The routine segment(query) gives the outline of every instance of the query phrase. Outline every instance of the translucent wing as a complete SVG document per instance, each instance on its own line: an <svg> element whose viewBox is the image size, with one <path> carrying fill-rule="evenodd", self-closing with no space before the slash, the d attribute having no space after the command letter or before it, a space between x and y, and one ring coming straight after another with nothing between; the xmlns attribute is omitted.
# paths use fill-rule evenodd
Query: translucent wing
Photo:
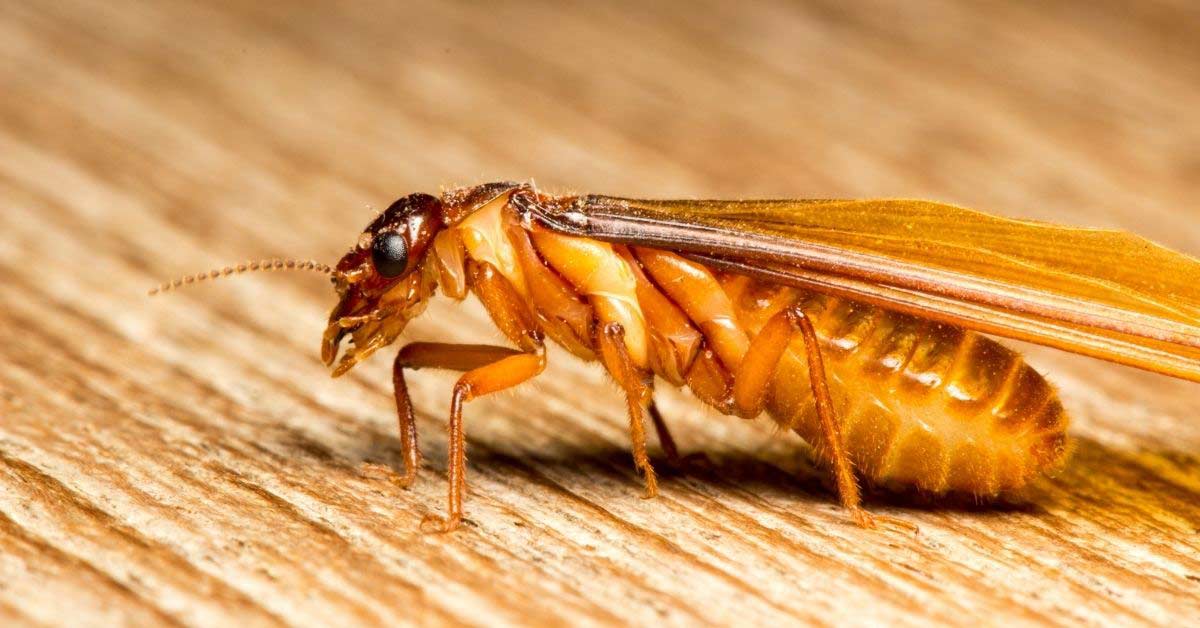
<svg viewBox="0 0 1200 628"><path fill-rule="evenodd" d="M556 231L606 240L675 250L740 272L833 293L994 334L1027 340L1197 381L1200 372L1200 261L1124 232L1069 227L997 217L955 206L916 200L653 201L587 195L566 206L528 207L537 221Z"/></svg>

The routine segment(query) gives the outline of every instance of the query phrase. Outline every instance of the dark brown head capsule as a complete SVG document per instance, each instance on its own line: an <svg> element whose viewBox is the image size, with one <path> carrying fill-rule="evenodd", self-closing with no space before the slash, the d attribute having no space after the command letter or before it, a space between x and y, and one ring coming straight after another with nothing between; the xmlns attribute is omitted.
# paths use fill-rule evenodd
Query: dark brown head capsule
<svg viewBox="0 0 1200 628"><path fill-rule="evenodd" d="M375 350L391 342L431 296L436 283L434 274L426 263L426 255L434 238L444 225L442 201L428 194L413 194L397 200L367 226L354 247L337 263L335 281L340 299L331 313L322 344L322 359L331 366L337 357L341 339L350 334L354 347L344 356L334 375L343 373Z"/></svg>

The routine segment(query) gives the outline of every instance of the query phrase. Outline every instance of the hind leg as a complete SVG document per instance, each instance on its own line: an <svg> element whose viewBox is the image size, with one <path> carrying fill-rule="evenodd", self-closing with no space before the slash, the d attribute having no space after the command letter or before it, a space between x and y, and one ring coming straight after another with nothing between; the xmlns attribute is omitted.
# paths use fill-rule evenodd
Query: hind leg
<svg viewBox="0 0 1200 628"><path fill-rule="evenodd" d="M776 369L793 336L798 333L803 339L810 377L810 381L824 443L828 451L840 501L860 527L875 528L874 518L861 507L861 496L850 458L836 419L817 336L812 323L799 306L794 305L773 316L753 339L741 364L734 376L732 396L735 409L743 417L755 417L763 411L767 392Z"/></svg>

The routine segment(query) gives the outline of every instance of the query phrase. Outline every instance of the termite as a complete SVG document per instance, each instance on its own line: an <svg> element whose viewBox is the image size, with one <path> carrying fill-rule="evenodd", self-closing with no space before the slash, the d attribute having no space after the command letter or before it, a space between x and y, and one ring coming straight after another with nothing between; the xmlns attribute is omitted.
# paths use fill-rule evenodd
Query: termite
<svg viewBox="0 0 1200 628"><path fill-rule="evenodd" d="M721 413L750 420L766 413L781 427L801 435L831 472L840 502L855 523L872 528L875 519L862 508L858 481L934 494L963 493L985 499L1016 490L1063 465L1070 449L1066 414L1053 387L1016 353L982 333L1024 340L1200 382L1200 262L1128 234L1000 218L950 205L915 200L647 201L591 195L554 197L522 183L504 182L400 198L370 223L336 266L286 261L263 262L258 268L303 268L331 274L339 297L321 341L321 356L336 378L397 339L438 289L455 301L475 293L511 346L411 342L398 350L392 369L404 468L394 481L408 488L422 464L413 411L405 382L406 370L433 368L464 372L453 388L449 414L448 507L446 517L427 517L422 527L449 532L464 520L465 465L464 408L470 401L529 382L545 370L547 339L602 365L627 398L632 457L650 498L659 491L647 451L647 418L670 461L679 459L674 441L651 396L656 380L686 389ZM255 268L243 265L179 280L156 290Z"/></svg>

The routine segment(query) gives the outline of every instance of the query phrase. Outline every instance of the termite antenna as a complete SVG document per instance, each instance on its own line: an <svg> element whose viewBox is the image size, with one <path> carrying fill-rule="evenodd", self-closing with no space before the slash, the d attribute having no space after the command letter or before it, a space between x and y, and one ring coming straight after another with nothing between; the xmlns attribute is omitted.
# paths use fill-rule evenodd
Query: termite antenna
<svg viewBox="0 0 1200 628"><path fill-rule="evenodd" d="M184 276L161 284L147 293L151 296L177 289L183 286L237 274L260 271L291 270L307 270L335 276L341 275L328 265L310 260L271 259L267 260L249 261L234 265L212 270L202 273Z"/></svg>

